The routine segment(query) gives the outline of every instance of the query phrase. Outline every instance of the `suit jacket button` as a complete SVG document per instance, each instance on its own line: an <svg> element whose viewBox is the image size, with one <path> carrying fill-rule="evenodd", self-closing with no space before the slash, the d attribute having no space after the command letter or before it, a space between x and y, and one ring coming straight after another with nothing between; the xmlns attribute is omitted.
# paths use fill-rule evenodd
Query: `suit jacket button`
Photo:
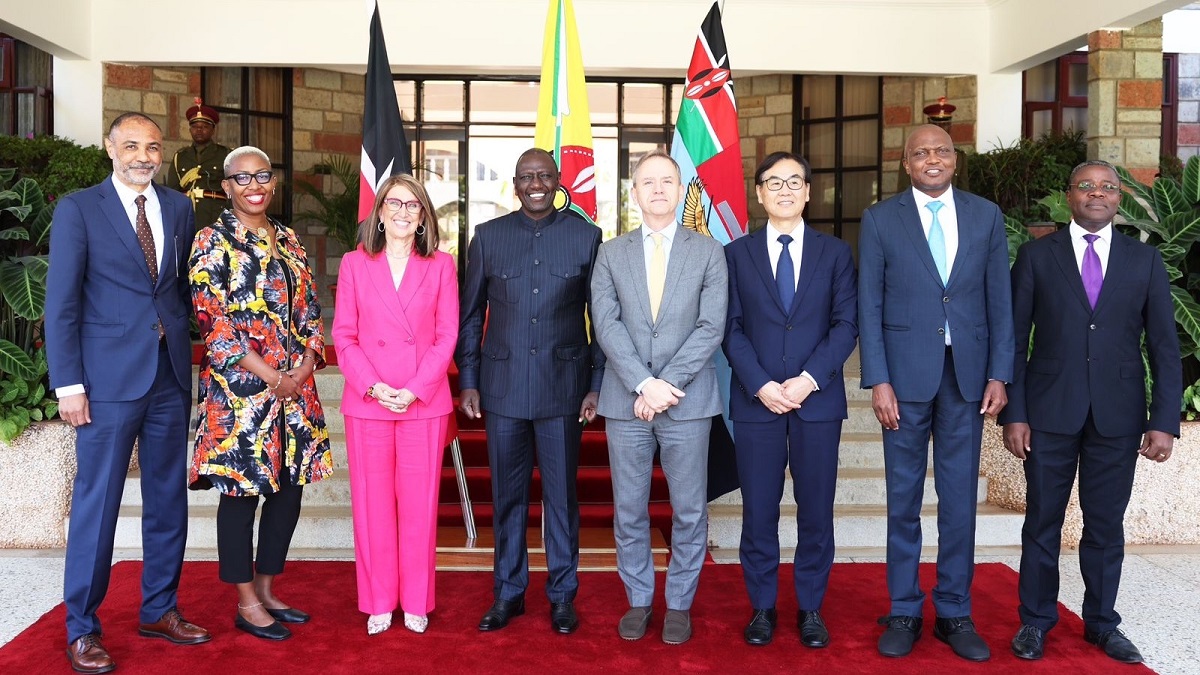
<svg viewBox="0 0 1200 675"><path fill-rule="evenodd" d="M948 296L944 297L942 299L944 303L948 303L950 299L949 298Z"/></svg>
<svg viewBox="0 0 1200 675"><path fill-rule="evenodd" d="M939 335L943 335L945 334L945 330L944 327L938 329L937 332Z"/></svg>
<svg viewBox="0 0 1200 675"><path fill-rule="evenodd" d="M791 325L787 325L785 329L789 331L793 330L793 326Z"/></svg>
<svg viewBox="0 0 1200 675"><path fill-rule="evenodd" d="M538 320L537 318L532 318L531 320L531 324L537 324Z"/></svg>
<svg viewBox="0 0 1200 675"><path fill-rule="evenodd" d="M1090 330L1095 330L1096 328L1095 324L1092 324L1088 326Z"/></svg>
<svg viewBox="0 0 1200 675"><path fill-rule="evenodd" d="M378 346L379 346L383 347L386 344L384 340L378 340Z"/></svg>
<svg viewBox="0 0 1200 675"><path fill-rule="evenodd" d="M658 332L654 332L652 335L652 337L656 338L659 336Z"/></svg>
<svg viewBox="0 0 1200 675"><path fill-rule="evenodd" d="M531 355L536 355L537 353L537 349L535 348L529 350Z"/></svg>
<svg viewBox="0 0 1200 675"><path fill-rule="evenodd" d="M409 336L406 341L410 344L411 344L415 343L415 339L411 336Z"/></svg>
<svg viewBox="0 0 1200 675"><path fill-rule="evenodd" d="M501 274L500 277L502 279L507 279L509 275L505 274Z"/></svg>
<svg viewBox="0 0 1200 675"><path fill-rule="evenodd" d="M160 327L160 323L156 322L151 325L151 329L155 331L158 331Z"/></svg>
<svg viewBox="0 0 1200 675"><path fill-rule="evenodd" d="M535 295L539 293L539 289L535 288L534 288L532 292Z"/></svg>

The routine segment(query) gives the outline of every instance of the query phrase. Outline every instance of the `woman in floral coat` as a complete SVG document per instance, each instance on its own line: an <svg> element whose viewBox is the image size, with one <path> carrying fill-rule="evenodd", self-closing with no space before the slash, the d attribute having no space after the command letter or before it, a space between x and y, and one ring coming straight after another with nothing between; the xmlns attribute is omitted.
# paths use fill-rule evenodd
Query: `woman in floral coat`
<svg viewBox="0 0 1200 675"><path fill-rule="evenodd" d="M222 185L232 202L216 223L198 230L189 264L192 299L208 354L200 373L201 406L197 439L189 483L193 489L217 488L221 493L216 522L220 580L237 585L238 607L235 626L257 637L280 640L291 636L284 623L304 623L310 616L281 602L272 592L273 577L281 572L299 515L303 486L331 475L332 460L324 416L312 374L325 364L321 314L305 252L294 231L266 216L277 182L266 154L254 147L240 147L225 159ZM256 567L253 558L252 528L260 494L263 498Z"/></svg>

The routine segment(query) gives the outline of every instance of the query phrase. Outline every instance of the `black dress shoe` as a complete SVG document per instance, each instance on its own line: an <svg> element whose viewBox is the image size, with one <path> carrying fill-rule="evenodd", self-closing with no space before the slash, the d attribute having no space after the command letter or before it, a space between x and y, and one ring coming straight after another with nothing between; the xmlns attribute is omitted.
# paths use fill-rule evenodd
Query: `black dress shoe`
<svg viewBox="0 0 1200 675"><path fill-rule="evenodd" d="M511 619L524 614L525 610L524 597L511 600L503 600L497 599L479 622L478 627L479 631L491 631L501 629L508 625Z"/></svg>
<svg viewBox="0 0 1200 675"><path fill-rule="evenodd" d="M746 643L753 646L764 646L770 644L773 638L773 633L777 620L777 611L773 608L768 609L755 609L751 619L744 631L744 638Z"/></svg>
<svg viewBox="0 0 1200 675"><path fill-rule="evenodd" d="M1043 657L1044 649L1045 632L1035 626L1024 624L1011 642L1011 650L1016 657L1027 660L1038 660Z"/></svg>
<svg viewBox="0 0 1200 675"><path fill-rule="evenodd" d="M251 623L238 614L235 618L235 627L258 638L278 641L290 638L292 634L290 630L277 621L265 627L261 627Z"/></svg>
<svg viewBox="0 0 1200 675"><path fill-rule="evenodd" d="M578 618L571 602L565 602L563 603L551 603L550 613L551 625L553 631L560 634L571 634L578 628L579 622Z"/></svg>
<svg viewBox="0 0 1200 675"><path fill-rule="evenodd" d="M1097 633L1085 628L1084 637L1087 642L1100 646L1109 657L1120 662L1134 664L1143 663L1143 658L1136 646L1127 638L1121 630L1115 629Z"/></svg>
<svg viewBox="0 0 1200 675"><path fill-rule="evenodd" d="M830 638L828 630L818 610L807 611L799 609L798 616L798 624L800 632L800 641L804 646L812 648L824 648L829 644Z"/></svg>
<svg viewBox="0 0 1200 675"><path fill-rule="evenodd" d="M879 619L878 624L888 626L878 641L878 650L882 655L890 657L900 657L907 656L912 651L914 643L919 639L923 622L922 617L900 616L889 616Z"/></svg>
<svg viewBox="0 0 1200 675"><path fill-rule="evenodd" d="M935 622L934 635L937 639L949 644L956 655L968 660L978 662L987 661L990 657L990 649L984 641L978 634L971 618L967 617L937 618Z"/></svg>
<svg viewBox="0 0 1200 675"><path fill-rule="evenodd" d="M272 609L267 607L267 612L278 621L284 623L302 624L306 623L311 619L310 615L300 610L294 608Z"/></svg>

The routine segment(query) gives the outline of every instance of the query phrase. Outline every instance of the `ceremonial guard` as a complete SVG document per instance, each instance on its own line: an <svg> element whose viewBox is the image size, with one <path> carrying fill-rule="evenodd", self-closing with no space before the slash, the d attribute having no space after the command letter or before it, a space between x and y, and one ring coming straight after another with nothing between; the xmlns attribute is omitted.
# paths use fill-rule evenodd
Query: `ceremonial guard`
<svg viewBox="0 0 1200 675"><path fill-rule="evenodd" d="M219 116L216 110L203 104L198 96L194 105L185 111L193 143L179 150L174 156L171 167L166 171L166 185L187 195L191 200L195 213L195 218L198 228L214 223L227 205L227 198L221 186L223 175L223 162L231 149L212 141Z"/></svg>

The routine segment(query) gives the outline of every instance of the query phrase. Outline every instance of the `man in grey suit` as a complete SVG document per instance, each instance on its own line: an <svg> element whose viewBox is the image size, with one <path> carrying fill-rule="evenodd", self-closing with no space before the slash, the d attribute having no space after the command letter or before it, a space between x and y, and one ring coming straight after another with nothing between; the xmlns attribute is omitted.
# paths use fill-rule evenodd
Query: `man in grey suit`
<svg viewBox="0 0 1200 675"><path fill-rule="evenodd" d="M707 456L711 418L722 411L713 356L722 339L728 301L727 269L722 246L710 237L679 227L674 214L684 192L677 163L667 154L657 150L643 157L635 167L633 191L643 217L643 227L601 245L592 279L592 314L597 340L605 354L611 373L602 383L598 411L606 420L613 485L618 568L631 608L620 621L617 631L626 641L642 638L650 621L655 579L650 540L648 501L654 454L658 449L669 489L672 509L672 551L665 589L667 610L661 639L668 644L681 644L691 637L690 611L707 545Z"/></svg>

